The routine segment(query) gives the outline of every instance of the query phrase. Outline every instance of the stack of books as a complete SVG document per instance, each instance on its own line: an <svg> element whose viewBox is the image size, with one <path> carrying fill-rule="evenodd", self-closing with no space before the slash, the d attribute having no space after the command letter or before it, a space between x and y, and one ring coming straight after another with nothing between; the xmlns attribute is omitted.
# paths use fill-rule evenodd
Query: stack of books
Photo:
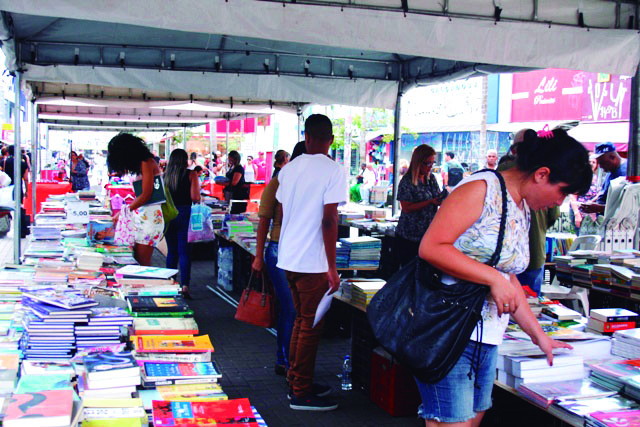
<svg viewBox="0 0 640 427"><path fill-rule="evenodd" d="M133 335L197 335L199 332L198 326L193 318L174 318L152 317L142 317L133 319Z"/></svg>
<svg viewBox="0 0 640 427"><path fill-rule="evenodd" d="M81 404L78 400L74 402L74 392L71 390L42 390L42 391L20 394L14 394L7 408L2 423L3 427L38 427L43 426L64 427L69 426L73 427L77 426L82 415Z"/></svg>
<svg viewBox="0 0 640 427"><path fill-rule="evenodd" d="M610 335L616 331L636 328L636 322L638 319L638 314L629 310L618 308L609 308L607 309L591 309L589 319L587 325L588 330Z"/></svg>
<svg viewBox="0 0 640 427"><path fill-rule="evenodd" d="M242 420L242 425L248 427L258 427L258 420L254 411L250 404L249 399L241 399L223 400L207 402L191 402L153 401L153 425L158 426L199 425L202 419L210 420L211 424L221 424L226 423L230 420Z"/></svg>
<svg viewBox="0 0 640 427"><path fill-rule="evenodd" d="M208 335L195 336L193 335L144 335L140 336L134 335L131 338L135 351L136 360L141 361L170 362L211 362L211 355L214 350Z"/></svg>
<svg viewBox="0 0 640 427"><path fill-rule="evenodd" d="M575 400L565 400L557 402L554 406L558 408L565 414L572 425L587 425L584 420L595 412L610 411L623 411L640 409L640 405L632 400L616 395L612 396Z"/></svg>
<svg viewBox="0 0 640 427"><path fill-rule="evenodd" d="M91 353L83 358L83 369L81 369L78 387L83 397L100 398L123 397L131 397L131 393L136 392L136 386L141 384L141 374L140 367L133 356L130 352L121 352L117 353L109 352L102 352L100 353Z"/></svg>
<svg viewBox="0 0 640 427"><path fill-rule="evenodd" d="M102 266L105 260L104 255L100 253L87 251L84 251L77 254L77 268L81 270L98 271Z"/></svg>
<svg viewBox="0 0 640 427"><path fill-rule="evenodd" d="M637 425L638 419L640 419L640 410L636 409L628 409L630 410L616 411L609 411L603 412L599 411L590 414L585 418L584 427L620 427Z"/></svg>
<svg viewBox="0 0 640 427"><path fill-rule="evenodd" d="M62 238L61 231L62 231L60 226L47 225L41 226L34 225L30 227L31 231L31 235L32 239L37 240L59 240Z"/></svg>
<svg viewBox="0 0 640 427"><path fill-rule="evenodd" d="M611 353L614 355L632 359L640 359L640 328L635 328L633 329L625 329L614 332L613 336Z"/></svg>
<svg viewBox="0 0 640 427"><path fill-rule="evenodd" d="M131 283L143 283L154 280L163 281L171 281L172 278L177 275L178 271L177 269L169 269L157 267L151 267L135 265L127 265L121 268L120 268L115 271L115 277L117 281L123 280L122 284Z"/></svg>
<svg viewBox="0 0 640 427"><path fill-rule="evenodd" d="M570 309L561 304L547 304L542 308L541 312L546 316L557 321L578 320L582 318L582 315L578 312Z"/></svg>
<svg viewBox="0 0 640 427"><path fill-rule="evenodd" d="M97 347L120 343L121 331L121 327L128 327L132 325L133 321L133 317L125 309L114 307L92 307L90 316L87 324L75 325L76 344L78 349Z"/></svg>
<svg viewBox="0 0 640 427"><path fill-rule="evenodd" d="M542 383L524 384L518 388L518 392L525 398L544 408L547 408L557 401L568 400L575 400L614 396L616 392L595 384L589 378L582 379Z"/></svg>
<svg viewBox="0 0 640 427"><path fill-rule="evenodd" d="M142 385L146 388L154 388L159 385L193 384L200 383L217 383L221 376L214 362L177 362L173 363L145 361L141 362L142 368Z"/></svg>
<svg viewBox="0 0 640 427"><path fill-rule="evenodd" d="M359 306L364 309L366 309L374 295L386 284L386 281L379 279L359 279L356 278L347 280L351 282L351 302L355 305Z"/></svg>
<svg viewBox="0 0 640 427"><path fill-rule="evenodd" d="M575 380L582 380L585 376L584 366L582 356L576 356L568 354L559 354L554 356L553 362L553 366L549 366L546 355L519 356L500 356L498 360L498 380L502 383L517 389L524 385L540 383Z"/></svg>
<svg viewBox="0 0 640 427"><path fill-rule="evenodd" d="M340 269L342 268L344 269L349 268L349 262L350 246L345 245L341 242L336 242L336 268Z"/></svg>
<svg viewBox="0 0 640 427"><path fill-rule="evenodd" d="M612 362L604 362L591 365L591 377L592 381L604 387L614 391L619 392L625 387L625 379L639 375L640 375L640 359L631 359Z"/></svg>
<svg viewBox="0 0 640 427"><path fill-rule="evenodd" d="M26 359L69 358L75 349L75 323L86 323L91 312L90 307L97 306L97 302L74 292L64 292L56 291L50 288L35 290L28 290L22 294L22 303L30 312L23 320L25 331L21 341L21 347Z"/></svg>
<svg viewBox="0 0 640 427"><path fill-rule="evenodd" d="M128 305L129 312L136 317L179 317L192 316L193 312L189 307L183 297L179 296L127 296L126 301Z"/></svg>
<svg viewBox="0 0 640 427"><path fill-rule="evenodd" d="M228 232L228 237L232 238L238 233L253 233L254 229L253 224L249 221L227 221L226 224Z"/></svg>
<svg viewBox="0 0 640 427"><path fill-rule="evenodd" d="M20 355L17 353L0 353L0 396L6 396L12 394L15 388L19 370L20 360Z"/></svg>
<svg viewBox="0 0 640 427"><path fill-rule="evenodd" d="M83 420L82 427L95 427L116 426L139 427L147 426L148 416L143 406L142 399L138 398L87 398L83 399Z"/></svg>
<svg viewBox="0 0 640 427"><path fill-rule="evenodd" d="M143 402L144 409L151 413L152 409L152 403L154 400L159 401L163 400L181 402L185 401L198 402L209 402L223 400L227 400L228 396L224 393L219 383L201 383L199 384L158 385L155 389L144 389L138 391L139 395Z"/></svg>
<svg viewBox="0 0 640 427"><path fill-rule="evenodd" d="M361 237L347 238L341 238L340 241L343 245L349 248L349 268L378 268L379 266L381 247L381 243L380 239L366 236L359 236Z"/></svg>

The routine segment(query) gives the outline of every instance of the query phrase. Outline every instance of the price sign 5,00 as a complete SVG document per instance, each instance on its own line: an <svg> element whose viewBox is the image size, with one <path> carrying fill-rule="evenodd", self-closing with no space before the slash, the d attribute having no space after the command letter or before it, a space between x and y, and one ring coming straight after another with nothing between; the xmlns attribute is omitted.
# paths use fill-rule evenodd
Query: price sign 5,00
<svg viewBox="0 0 640 427"><path fill-rule="evenodd" d="M67 212L67 223L80 223L87 224L89 221L89 204L82 202L72 202L67 204L66 210Z"/></svg>

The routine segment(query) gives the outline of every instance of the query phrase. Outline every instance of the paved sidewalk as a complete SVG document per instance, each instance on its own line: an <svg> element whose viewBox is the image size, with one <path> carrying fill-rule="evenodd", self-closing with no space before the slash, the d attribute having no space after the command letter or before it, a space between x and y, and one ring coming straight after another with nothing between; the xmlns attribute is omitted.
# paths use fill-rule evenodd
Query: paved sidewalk
<svg viewBox="0 0 640 427"><path fill-rule="evenodd" d="M190 303L201 332L210 335L215 349L214 358L222 373L222 386L230 398L247 397L256 407L270 427L285 426L400 426L415 427L425 425L415 417L393 418L373 403L359 390L341 391L339 375L344 355L349 353L350 343L347 338L323 338L320 345L316 366L316 381L333 387L331 398L341 404L338 410L323 413L291 410L286 394L287 386L283 377L275 375L273 368L275 362L276 338L264 329L245 324L234 319L235 309L205 287L213 284L214 270L213 261L194 261L192 268L192 293L193 299ZM154 265L164 266L164 257L156 250L153 260Z"/></svg>

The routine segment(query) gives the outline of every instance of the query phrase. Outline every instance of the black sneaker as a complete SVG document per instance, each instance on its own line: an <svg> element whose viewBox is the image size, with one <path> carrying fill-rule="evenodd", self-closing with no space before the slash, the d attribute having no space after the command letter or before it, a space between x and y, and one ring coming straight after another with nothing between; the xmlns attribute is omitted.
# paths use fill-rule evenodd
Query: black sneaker
<svg viewBox="0 0 640 427"><path fill-rule="evenodd" d="M280 365L276 364L274 368L274 369L276 375L285 376L287 372L287 367L284 365Z"/></svg>
<svg viewBox="0 0 640 427"><path fill-rule="evenodd" d="M313 383L312 386L312 390L311 394L312 394L318 397L324 397L330 394L332 390L330 386ZM288 399L291 400L295 397L294 396L293 391L290 389L288 393Z"/></svg>
<svg viewBox="0 0 640 427"><path fill-rule="evenodd" d="M295 410L318 411L329 411L334 410L338 408L338 404L327 400L321 397L316 396L312 394L310 394L302 398L296 398L294 395L290 402L290 408Z"/></svg>

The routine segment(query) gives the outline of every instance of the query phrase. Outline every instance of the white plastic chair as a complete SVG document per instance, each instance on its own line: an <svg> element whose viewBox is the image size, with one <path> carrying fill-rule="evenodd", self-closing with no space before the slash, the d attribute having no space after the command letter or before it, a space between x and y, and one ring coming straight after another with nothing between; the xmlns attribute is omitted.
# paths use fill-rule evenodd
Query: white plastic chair
<svg viewBox="0 0 640 427"><path fill-rule="evenodd" d="M543 285L541 291L543 295L551 299L570 300L576 300L580 302L585 316L589 316L589 310L588 289L578 286L562 286L556 276L550 285ZM597 235L584 235L576 238L573 242L569 250L572 251L580 249L585 250L595 250L601 241L601 236Z"/></svg>

